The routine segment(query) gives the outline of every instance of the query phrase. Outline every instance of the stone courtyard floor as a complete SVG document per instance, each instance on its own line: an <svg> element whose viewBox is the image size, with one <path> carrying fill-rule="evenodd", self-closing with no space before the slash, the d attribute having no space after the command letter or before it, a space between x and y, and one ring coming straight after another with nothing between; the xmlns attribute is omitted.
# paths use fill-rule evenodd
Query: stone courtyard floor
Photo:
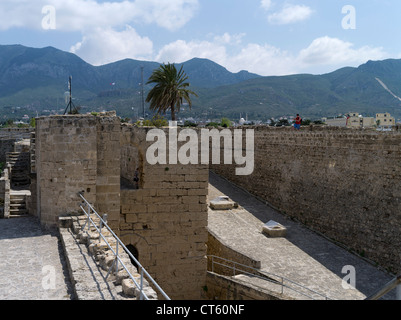
<svg viewBox="0 0 401 320"><path fill-rule="evenodd" d="M298 223L288 219L278 212L215 174L210 173L209 200L224 194L240 204L240 208L227 211L217 211L209 209L209 229L222 243L236 251L261 262L261 270L283 276L297 283L319 292L333 300L361 300L374 293L391 280L392 276L380 270L361 258L336 245ZM58 235L42 229L37 218L30 216L20 218L0 219L0 300L72 300L72 291L62 247ZM277 221L287 228L286 238L267 238L261 231L264 224L270 220ZM356 290L346 290L342 288L342 280L346 275L341 273L344 266L354 266L356 273ZM394 291L383 297L387 299L396 299Z"/></svg>
<svg viewBox="0 0 401 320"><path fill-rule="evenodd" d="M71 287L69 283L63 255L59 240L56 235L42 229L37 218L31 216L6 219L0 219L0 300L71 300Z"/></svg>
<svg viewBox="0 0 401 320"><path fill-rule="evenodd" d="M225 195L239 204L239 208L230 210L213 210L209 208L208 226L210 230L220 241L230 248L261 263L261 270L281 276L322 294L333 300L362 300L376 292L395 277L380 270L371 264L305 227L299 223L291 220L257 199L245 191L233 185L226 180L211 172L209 182L209 201L219 196ZM287 228L287 236L280 238L272 238L265 236L262 232L263 225L271 220L276 221ZM356 290L343 290L342 282L349 272L342 273L344 266L351 266L355 268L356 282ZM395 299L395 289L383 298L386 299ZM293 291L287 290L286 295L292 295ZM267 282L262 280L258 284L264 286L261 282Z"/></svg>

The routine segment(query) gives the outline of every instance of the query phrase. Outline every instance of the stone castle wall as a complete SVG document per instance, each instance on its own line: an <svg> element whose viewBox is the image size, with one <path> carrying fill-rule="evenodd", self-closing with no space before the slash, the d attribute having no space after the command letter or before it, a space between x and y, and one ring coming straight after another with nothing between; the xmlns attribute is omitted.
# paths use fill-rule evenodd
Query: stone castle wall
<svg viewBox="0 0 401 320"><path fill-rule="evenodd" d="M36 124L36 156L37 210L36 214L40 217L42 224L49 226L57 225L58 217L76 210L80 200L78 193L84 191L85 197L92 203L96 203L99 213L108 213L110 224L118 228L119 218L119 203L115 195L119 195L119 170L113 172L112 166L119 168L120 159L119 154L113 148L114 144L118 147L120 126L117 118L104 117L72 116L53 116L55 117L38 118ZM114 196L112 208L108 199Z"/></svg>
<svg viewBox="0 0 401 320"><path fill-rule="evenodd" d="M122 159L122 177L134 184L132 180L134 176L134 170L139 169L139 180L137 188L126 188L121 190L121 222L120 226L121 238L125 243L133 246L137 251L139 260L172 299L200 299L203 285L205 285L207 264L206 258L207 226L207 213L208 175L209 171L207 165L196 165L164 164L150 165L146 160L146 151L153 142L146 142L146 134L149 129L140 129L130 126L124 126L122 133L121 150L125 155ZM168 141L168 129L163 129Z"/></svg>
<svg viewBox="0 0 401 320"><path fill-rule="evenodd" d="M208 189L208 165L150 165L146 160L146 150L153 142L146 142L146 134L150 129L121 125L119 118L106 115L104 116L81 115L55 116L38 118L36 122L36 179L37 213L43 225L50 226L56 225L59 216L78 211L81 200L77 193L83 191L86 199L93 204L99 214L108 214L108 224L127 246L135 248L138 260L172 299L199 299L206 280L207 205L206 200ZM139 183L133 181L138 170ZM168 137L169 130L164 129Z"/></svg>
<svg viewBox="0 0 401 320"><path fill-rule="evenodd" d="M18 140L29 139L31 134L33 130L32 128L8 128L4 129L0 129L0 162L6 163L6 154L9 152L13 152L15 144Z"/></svg>
<svg viewBox="0 0 401 320"><path fill-rule="evenodd" d="M374 261L393 272L400 270L401 226L401 134L397 132L390 133L332 128L311 127L297 132L288 128L254 127L255 141L255 168L253 174L248 176L237 176L234 171L236 166L212 165L211 169L269 203L287 215L300 221L315 230L345 245L361 255Z"/></svg>

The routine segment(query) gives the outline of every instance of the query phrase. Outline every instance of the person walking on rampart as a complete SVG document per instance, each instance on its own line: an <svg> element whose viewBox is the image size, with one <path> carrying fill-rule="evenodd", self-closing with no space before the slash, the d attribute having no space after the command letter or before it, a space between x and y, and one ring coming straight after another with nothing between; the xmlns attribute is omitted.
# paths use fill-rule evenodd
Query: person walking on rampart
<svg viewBox="0 0 401 320"><path fill-rule="evenodd" d="M135 189L139 189L139 169L138 167L135 171L134 176Z"/></svg>
<svg viewBox="0 0 401 320"><path fill-rule="evenodd" d="M302 119L298 113L297 115L294 121L295 121L294 125L294 129L296 130L300 130L301 125L302 121Z"/></svg>

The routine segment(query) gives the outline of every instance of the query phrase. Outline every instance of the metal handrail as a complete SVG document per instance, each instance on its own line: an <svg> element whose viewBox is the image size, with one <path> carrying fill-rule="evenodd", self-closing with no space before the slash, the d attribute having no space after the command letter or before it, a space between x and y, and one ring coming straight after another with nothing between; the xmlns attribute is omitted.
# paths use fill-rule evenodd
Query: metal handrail
<svg viewBox="0 0 401 320"><path fill-rule="evenodd" d="M214 264L219 265L225 267L234 271L233 277L235 276L236 270L240 274L244 273L272 283L281 285L281 294L283 294L284 287L294 291L315 301L315 298L288 285L284 283L284 280L289 283L296 286L300 287L306 290L311 294L317 295L327 300L332 300L324 295L320 293L308 288L293 281L282 276L279 276L265 271L261 271L255 268L233 261L220 257L212 255L208 255L207 257L212 259L212 272L214 272ZM232 267L226 264L220 263L213 260L216 258L222 260L226 262L232 263L234 265ZM247 271L241 269L235 266L244 267L250 269L256 273L251 273ZM276 280L270 277L275 277L281 280Z"/></svg>
<svg viewBox="0 0 401 320"><path fill-rule="evenodd" d="M365 300L378 300L386 294L390 292L394 289L398 287L399 288L401 288L401 275L399 275L388 283L382 288L377 292L366 298ZM401 300L401 292L400 294L401 289L398 289L397 294L397 300Z"/></svg>
<svg viewBox="0 0 401 320"><path fill-rule="evenodd" d="M80 192L78 194L88 207L88 212L80 205L81 210L84 212L88 219L82 229L83 230L88 223L88 228L89 230L91 223L95 228L99 235L99 241L101 241L100 238L102 238L115 257L115 259L110 267L106 276L106 280L113 268L115 267L115 273L117 276L118 270L118 263L119 261L133 282L140 291L140 300L149 300L146 294L143 290L143 285L144 275L145 275L166 300L171 300L168 296L145 269L126 247L123 243L108 225L106 221L100 216L89 202L85 198ZM118 254L119 246L121 246L124 250L135 263L139 272L140 269L140 283L139 285L125 265ZM107 229L116 240L116 249L114 250L109 243L106 238L102 235L101 230L103 226ZM90 216L91 213L95 214L100 220L100 228L97 227L95 223Z"/></svg>

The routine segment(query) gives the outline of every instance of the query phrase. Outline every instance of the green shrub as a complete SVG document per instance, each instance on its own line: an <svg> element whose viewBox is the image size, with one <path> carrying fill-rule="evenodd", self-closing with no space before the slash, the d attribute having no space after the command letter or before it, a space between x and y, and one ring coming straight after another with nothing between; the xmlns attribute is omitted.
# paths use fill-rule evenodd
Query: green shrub
<svg viewBox="0 0 401 320"><path fill-rule="evenodd" d="M139 126L151 127L155 127L159 128L161 127L168 126L169 123L168 122L165 118L159 115L155 115L151 120L147 120L139 121L135 124Z"/></svg>

